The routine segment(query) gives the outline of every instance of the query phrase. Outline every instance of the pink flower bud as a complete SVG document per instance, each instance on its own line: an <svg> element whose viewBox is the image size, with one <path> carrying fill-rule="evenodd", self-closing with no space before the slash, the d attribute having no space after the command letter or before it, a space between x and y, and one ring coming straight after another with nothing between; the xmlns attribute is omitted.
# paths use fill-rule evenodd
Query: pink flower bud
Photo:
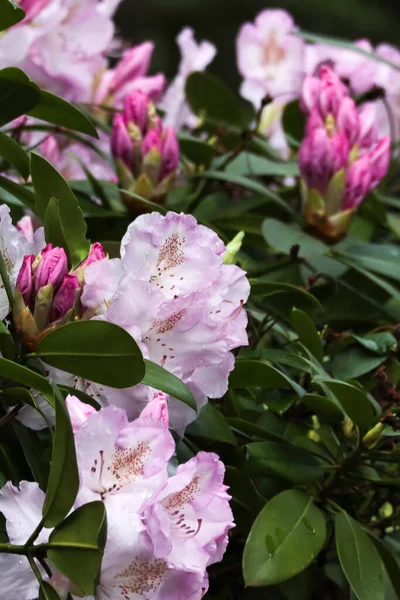
<svg viewBox="0 0 400 600"><path fill-rule="evenodd" d="M76 298L75 292L80 287L78 279L76 275L66 274L60 286L53 299L51 313L51 322L56 321L62 317L74 306Z"/></svg>
<svg viewBox="0 0 400 600"><path fill-rule="evenodd" d="M144 137L147 128L150 100L148 96L140 90L135 90L126 96L124 104L124 116L126 124L134 123L138 128Z"/></svg>
<svg viewBox="0 0 400 600"><path fill-rule="evenodd" d="M37 267L35 279L35 293L39 292L39 289L51 283L55 291L67 273L67 258L64 249L57 247L53 249L50 244L42 251L41 259Z"/></svg>
<svg viewBox="0 0 400 600"><path fill-rule="evenodd" d="M32 243L34 240L34 231L32 219L31 217L26 215L26 216L22 217L17 223L17 229L22 233L29 243Z"/></svg>
<svg viewBox="0 0 400 600"><path fill-rule="evenodd" d="M168 405L165 394L162 392L155 392L153 398L145 407L141 413L139 417L147 417L159 420L168 428L169 426L169 418Z"/></svg>
<svg viewBox="0 0 400 600"><path fill-rule="evenodd" d="M133 146L124 118L122 114L118 114L114 117L111 135L111 151L115 159L119 159L123 161L126 166L130 169L132 168L133 158Z"/></svg>
<svg viewBox="0 0 400 600"><path fill-rule="evenodd" d="M331 139L324 128L319 128L311 132L302 142L299 153L299 164L302 176L308 187L315 188L323 195L329 182L334 173L344 167L347 161L349 148L346 137L340 132Z"/></svg>
<svg viewBox="0 0 400 600"><path fill-rule="evenodd" d="M336 117L341 100L348 95L348 91L345 85L341 81L337 74L327 65L323 65L320 69L321 89L319 97L319 108L324 118L329 114L331 114Z"/></svg>
<svg viewBox="0 0 400 600"><path fill-rule="evenodd" d="M101 244L99 242L95 242L95 243L91 245L90 251L88 256L86 260L82 262L82 266L88 266L94 262L101 260L106 258L106 255Z"/></svg>
<svg viewBox="0 0 400 600"><path fill-rule="evenodd" d="M156 129L149 130L144 139L142 145L142 157L144 158L149 152L153 150L157 150L161 156L162 148L162 143L161 136L160 132Z"/></svg>
<svg viewBox="0 0 400 600"><path fill-rule="evenodd" d="M355 102L349 97L344 97L340 102L339 107L337 112L336 123L337 130L342 131L346 136L351 147L357 142L360 132L360 121Z"/></svg>
<svg viewBox="0 0 400 600"><path fill-rule="evenodd" d="M178 140L174 129L171 125L165 129L164 135L163 133L162 152L161 175L161 180L177 169L179 162L180 152Z"/></svg>
<svg viewBox="0 0 400 600"><path fill-rule="evenodd" d="M378 129L376 117L376 111L374 103L369 103L362 108L359 113L360 127L360 131L359 140L358 144L360 148L369 148L373 144L377 142L378 138Z"/></svg>
<svg viewBox="0 0 400 600"><path fill-rule="evenodd" d="M97 411L91 406L87 404L80 401L76 396L68 395L65 400L66 406L70 417L73 433L76 433L82 424L88 420L90 416Z"/></svg>
<svg viewBox="0 0 400 600"><path fill-rule="evenodd" d="M369 154L369 158L371 169L371 177L370 190L376 187L381 180L385 177L388 171L390 159L390 138L384 136L376 145Z"/></svg>
<svg viewBox="0 0 400 600"><path fill-rule="evenodd" d="M145 76L149 68L151 58L154 48L154 44L151 42L145 42L124 52L122 58L115 68L113 74L113 80L111 86L111 91L113 92L125 85L135 78Z"/></svg>
<svg viewBox="0 0 400 600"><path fill-rule="evenodd" d="M311 111L310 115L307 120L306 123L305 131L306 135L310 134L312 131L321 127L325 127L324 122L321 117L319 111L315 106Z"/></svg>
<svg viewBox="0 0 400 600"><path fill-rule="evenodd" d="M342 206L343 210L354 209L360 204L370 189L371 179L371 169L369 155L364 155L349 166L346 175L346 180Z"/></svg>
<svg viewBox="0 0 400 600"><path fill-rule="evenodd" d="M305 77L303 84L301 98L300 102L301 110L306 114L310 114L313 109L318 106L318 101L319 95L321 91L321 83L320 79L314 76L309 76Z"/></svg>
<svg viewBox="0 0 400 600"><path fill-rule="evenodd" d="M35 255L25 255L23 261L23 262L18 275L16 283L16 287L19 291L23 297L26 306L29 306L31 302L33 285L32 280L32 264L35 259Z"/></svg>

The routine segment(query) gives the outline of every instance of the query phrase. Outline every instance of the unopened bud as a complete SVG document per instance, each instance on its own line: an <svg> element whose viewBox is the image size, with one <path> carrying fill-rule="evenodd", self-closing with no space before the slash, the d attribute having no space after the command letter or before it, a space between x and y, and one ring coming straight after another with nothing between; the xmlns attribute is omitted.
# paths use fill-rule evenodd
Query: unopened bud
<svg viewBox="0 0 400 600"><path fill-rule="evenodd" d="M41 288L47 286L50 282L52 285L55 291L68 271L67 264L67 257L63 248L55 247L57 248L42 251L41 259L37 267L35 279L35 292L38 293Z"/></svg>
<svg viewBox="0 0 400 600"><path fill-rule="evenodd" d="M369 157L365 155L354 162L350 165L347 171L346 176L345 188L343 198L343 210L354 209L360 204L370 189L371 179L371 170Z"/></svg>
<svg viewBox="0 0 400 600"><path fill-rule="evenodd" d="M150 98L140 90L134 90L126 97L124 105L124 118L126 123L132 123L137 126L143 137L148 126L148 122L150 105L152 104Z"/></svg>
<svg viewBox="0 0 400 600"><path fill-rule="evenodd" d="M322 127L311 132L302 143L299 154L299 164L302 176L305 182L309 188L316 188L322 195L326 190L327 186L334 173L339 170L346 164L348 156L348 144L346 138L340 132L331 138Z"/></svg>
<svg viewBox="0 0 400 600"><path fill-rule="evenodd" d="M111 136L111 151L115 159L123 160L123 162L129 169L132 168L133 158L133 144L126 125L123 115L117 114L114 118Z"/></svg>
<svg viewBox="0 0 400 600"><path fill-rule="evenodd" d="M373 189L386 175L388 171L390 159L390 138L384 136L369 153L369 157L371 169L371 180L370 189Z"/></svg>
<svg viewBox="0 0 400 600"><path fill-rule="evenodd" d="M35 258L35 255L28 255L24 257L23 262L17 278L16 284L16 288L18 289L22 296L26 306L30 305L32 297L32 291L33 287L32 280L32 264Z"/></svg>
<svg viewBox="0 0 400 600"><path fill-rule="evenodd" d="M360 133L360 121L356 106L353 100L349 97L345 97L340 101L336 119L336 126L338 130L344 133L348 140L351 148L357 141Z"/></svg>
<svg viewBox="0 0 400 600"><path fill-rule="evenodd" d="M178 166L179 162L180 153L178 140L174 129L172 126L168 126L165 130L162 141L161 172L160 179L162 180L173 172L175 172Z"/></svg>
<svg viewBox="0 0 400 600"><path fill-rule="evenodd" d="M74 306L76 299L76 291L80 289L79 281L76 275L66 274L60 286L53 299L51 313L51 322L56 321L63 317Z"/></svg>

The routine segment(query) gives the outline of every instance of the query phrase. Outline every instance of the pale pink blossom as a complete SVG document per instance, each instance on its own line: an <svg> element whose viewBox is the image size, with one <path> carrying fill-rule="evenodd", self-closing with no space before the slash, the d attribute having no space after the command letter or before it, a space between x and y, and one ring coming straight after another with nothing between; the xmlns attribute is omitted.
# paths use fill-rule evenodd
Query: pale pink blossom
<svg viewBox="0 0 400 600"><path fill-rule="evenodd" d="M246 326L247 318L243 306L249 294L249 285L244 272L236 265L225 265L223 261L224 245L215 233L197 223L193 216L169 212L166 216L156 213L139 216L130 226L121 243L121 260L101 261L87 268L82 301L91 314L124 327L135 339L145 356L181 378L192 390L200 407L204 405L207 397L220 397L226 392L229 373L234 365L233 349L247 344ZM126 390L101 390L102 395L109 401L127 409L130 418L137 416L154 394L145 386L140 385ZM171 427L180 431L195 417L194 411L179 401L168 398Z"/></svg>
<svg viewBox="0 0 400 600"><path fill-rule="evenodd" d="M34 229L32 219L32 217L26 215L20 219L17 224L17 229L21 232L22 232L28 242L32 243L34 238Z"/></svg>
<svg viewBox="0 0 400 600"><path fill-rule="evenodd" d="M74 434L76 433L80 427L90 416L97 411L90 405L80 401L77 397L72 395L68 395L65 400L66 406L68 410Z"/></svg>
<svg viewBox="0 0 400 600"><path fill-rule="evenodd" d="M164 124L173 126L177 129L184 125L191 127L195 127L197 120L191 111L186 101L185 92L186 80L192 72L205 70L215 57L216 49L214 45L208 41L196 42L193 29L189 28L184 28L177 37L177 41L181 54L181 61L179 66L178 73L168 88L159 105L165 114L164 119Z"/></svg>
<svg viewBox="0 0 400 600"><path fill-rule="evenodd" d="M303 65L304 43L300 38L294 35L295 27L293 19L285 10L265 10L258 14L254 23L245 23L238 34L237 43L237 58L239 70L245 81L257 81L263 88L264 96L268 95L275 98L283 94L299 95L303 76Z"/></svg>

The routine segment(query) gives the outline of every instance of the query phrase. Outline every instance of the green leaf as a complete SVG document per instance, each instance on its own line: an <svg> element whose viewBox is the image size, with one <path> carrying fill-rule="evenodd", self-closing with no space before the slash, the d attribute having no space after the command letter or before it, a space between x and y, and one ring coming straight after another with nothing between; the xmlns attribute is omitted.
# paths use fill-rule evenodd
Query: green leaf
<svg viewBox="0 0 400 600"><path fill-rule="evenodd" d="M222 413L209 402L201 409L201 410L196 420L189 425L186 429L186 435L191 435L198 437L209 439L220 442L224 442L231 445L236 445L236 439L230 427Z"/></svg>
<svg viewBox="0 0 400 600"><path fill-rule="evenodd" d="M191 162L195 163L196 165L203 166L207 168L210 164L213 156L213 149L211 145L195 137L185 134L180 134L179 137L180 152Z"/></svg>
<svg viewBox="0 0 400 600"><path fill-rule="evenodd" d="M16 169L22 176L26 180L29 176L29 160L28 156L20 144L4 132L0 131L0 155Z"/></svg>
<svg viewBox="0 0 400 600"><path fill-rule="evenodd" d="M86 595L94 594L99 576L107 533L106 510L103 502L97 501L83 505L76 510L51 533L48 544L48 558L53 565L66 576Z"/></svg>
<svg viewBox="0 0 400 600"><path fill-rule="evenodd" d="M297 490L287 490L272 498L257 517L253 525L246 543L243 559L243 570L246 586L264 586L273 585L286 581L304 570L316 557L324 545L326 534L326 527L324 515L315 505L312 498Z"/></svg>
<svg viewBox="0 0 400 600"><path fill-rule="evenodd" d="M360 525L345 512L339 512L335 518L335 533L336 545L340 563L354 593L359 600L385 600L383 577L383 566L379 554L370 538Z"/></svg>
<svg viewBox="0 0 400 600"><path fill-rule="evenodd" d="M292 324L301 341L304 345L315 357L318 361L322 362L323 356L323 350L320 336L319 335L314 323L306 313L293 307L291 315Z"/></svg>
<svg viewBox="0 0 400 600"><path fill-rule="evenodd" d="M307 258L324 255L329 249L324 243L302 231L299 226L294 223L289 225L275 219L266 219L262 225L262 233L268 244L272 248L276 251L285 254L289 255L293 246L298 245L299 247L298 256L302 258Z"/></svg>
<svg viewBox="0 0 400 600"><path fill-rule="evenodd" d="M358 347L352 347L345 350L334 356L331 369L332 375L337 379L349 380L357 378L375 369L379 366L386 360L386 356L378 356L375 354L372 355L368 352L364 351Z"/></svg>
<svg viewBox="0 0 400 600"><path fill-rule="evenodd" d="M145 367L141 352L135 341L128 332L114 324L103 321L94 321L80 321L71 323L54 330L41 339L36 350L36 355L52 366L84 378L110 387L125 388L133 386L143 380L145 372Z"/></svg>
<svg viewBox="0 0 400 600"><path fill-rule="evenodd" d="M396 554L389 549L382 540L376 537L371 535L370 539L371 539L375 546L382 560L384 565L393 587L396 593L398 598L400 598L400 566Z"/></svg>
<svg viewBox="0 0 400 600"><path fill-rule="evenodd" d="M74 503L79 489L79 478L75 448L74 437L68 412L63 398L59 390L54 386L56 421L52 455L51 466L45 500L42 511L43 517L43 523L45 527L55 527L68 514Z"/></svg>
<svg viewBox="0 0 400 600"><path fill-rule="evenodd" d="M263 361L238 359L235 364L235 367L229 378L229 384L231 388L247 388L262 387L265 389L293 388L298 395L302 396L305 392L297 383L271 365Z"/></svg>
<svg viewBox="0 0 400 600"><path fill-rule="evenodd" d="M17 3L12 0L0 0L0 31L3 31L11 27L24 19L25 13Z"/></svg>
<svg viewBox="0 0 400 600"><path fill-rule="evenodd" d="M35 481L37 481L41 489L46 489L48 478L48 470L47 465L43 460L35 433L30 429L26 427L16 420L12 420L12 426L20 444Z"/></svg>
<svg viewBox="0 0 400 600"><path fill-rule="evenodd" d="M300 105L298 100L294 100L286 105L284 109L283 116L283 126L285 133L290 135L292 137L298 142L302 140L304 136L306 118L304 114L300 109Z"/></svg>
<svg viewBox="0 0 400 600"><path fill-rule="evenodd" d="M7 193L16 198L26 207L31 210L35 212L35 196L32 191L28 189L28 188L0 175L0 188L4 189Z"/></svg>
<svg viewBox="0 0 400 600"><path fill-rule="evenodd" d="M237 432L246 434L246 436L257 437L261 439L276 442L282 443L286 443L285 438L280 435L276 434L254 424L254 423L235 417L231 417L226 419L227 422L233 430L236 430Z"/></svg>
<svg viewBox="0 0 400 600"><path fill-rule="evenodd" d="M51 584L44 580L42 580L41 582L40 580L39 600L60 600L60 598L58 594Z"/></svg>
<svg viewBox="0 0 400 600"><path fill-rule="evenodd" d="M40 101L40 90L25 73L19 69L11 67L0 70L0 127L33 109Z"/></svg>
<svg viewBox="0 0 400 600"><path fill-rule="evenodd" d="M53 389L49 381L44 377L26 367L4 358L0 357L0 375L18 383L37 390L43 393L48 401L54 394Z"/></svg>
<svg viewBox="0 0 400 600"><path fill-rule="evenodd" d="M44 224L45 238L47 243L52 243L54 247L61 247L68 251L68 243L61 219L60 214L60 201L55 198L51 198L47 206L43 220Z"/></svg>
<svg viewBox="0 0 400 600"><path fill-rule="evenodd" d="M89 118L79 109L65 100L47 91L40 90L40 101L28 114L33 117L54 124L98 138L98 134L95 127Z"/></svg>
<svg viewBox="0 0 400 600"><path fill-rule="evenodd" d="M328 379L316 377L315 382L327 387L334 395L349 417L356 425L362 429L367 429L371 425L375 415L374 408L365 392L354 386L344 382L332 379Z"/></svg>
<svg viewBox="0 0 400 600"><path fill-rule="evenodd" d="M197 407L196 402L192 393L186 385L177 377L162 367L149 360L145 359L144 361L146 369L142 382L144 384L161 391L181 401L197 412Z"/></svg>
<svg viewBox="0 0 400 600"><path fill-rule="evenodd" d="M291 309L294 306L306 312L312 312L316 309L323 309L318 299L308 292L299 287L286 283L280 282L260 281L256 281L251 283L251 293L252 295L268 297L272 295L277 295L277 299L279 302L287 297L287 299L291 305Z"/></svg>
<svg viewBox="0 0 400 600"><path fill-rule="evenodd" d="M272 202L276 204L290 214L293 212L290 206L276 193L270 190L271 189L259 182L249 178L229 172L212 170L202 172L195 176L199 178L206 179L229 182L262 195L263 197L267 198Z"/></svg>
<svg viewBox="0 0 400 600"><path fill-rule="evenodd" d="M354 261L360 266L366 269L369 269L379 274L400 282L400 250L397 245L385 244L360 244L355 246L347 247L343 253Z"/></svg>
<svg viewBox="0 0 400 600"><path fill-rule="evenodd" d="M241 152L238 156L227 165L225 172L243 176L258 176L295 177L299 175L299 169L297 161L290 161L286 162L280 161L274 161L250 152Z"/></svg>
<svg viewBox="0 0 400 600"><path fill-rule="evenodd" d="M324 472L318 461L308 452L302 449L288 444L284 444L273 442L255 442L247 445L248 459L248 467L253 471L264 476L278 477L296 484L300 484L315 480L323 476Z"/></svg>
<svg viewBox="0 0 400 600"><path fill-rule="evenodd" d="M4 323L0 320L0 351L5 358L12 360L15 356L16 351L14 341L11 334L9 330Z"/></svg>
<svg viewBox="0 0 400 600"><path fill-rule="evenodd" d="M300 399L306 406L312 410L318 415L322 417L331 423L341 423L344 419L344 414L342 410L333 402L329 398L315 394L307 394Z"/></svg>
<svg viewBox="0 0 400 600"><path fill-rule="evenodd" d="M186 98L193 112L202 119L210 119L239 126L243 128L248 127L255 117L255 111L251 104L243 99L229 88L221 81L209 73L205 72L194 72L186 79Z"/></svg>
<svg viewBox="0 0 400 600"><path fill-rule="evenodd" d="M56 198L59 202L59 215L63 232L67 245L66 251L69 257L72 268L74 268L82 262L88 255L90 248L90 242L86 238L87 227L83 215L76 198L66 181L57 171L51 163L36 153L31 153L31 173L36 195L36 211L39 217L44 220L47 208L51 198Z"/></svg>

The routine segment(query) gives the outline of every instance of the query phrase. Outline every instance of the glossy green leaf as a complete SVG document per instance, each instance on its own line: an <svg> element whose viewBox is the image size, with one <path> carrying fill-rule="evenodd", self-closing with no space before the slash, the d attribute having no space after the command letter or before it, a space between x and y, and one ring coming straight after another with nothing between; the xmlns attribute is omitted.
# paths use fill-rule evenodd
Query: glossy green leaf
<svg viewBox="0 0 400 600"><path fill-rule="evenodd" d="M304 391L299 385L277 369L266 362L254 360L243 360L241 359L236 361L234 369L230 375L229 380L229 384L231 388L247 388L262 387L266 389L293 388L299 395L303 395Z"/></svg>
<svg viewBox="0 0 400 600"><path fill-rule="evenodd" d="M145 365L139 348L130 334L123 329L111 323L93 320L74 322L54 330L41 339L36 350L36 355L52 366L84 378L110 387L121 388L131 387L142 381L145 374Z"/></svg>
<svg viewBox="0 0 400 600"><path fill-rule="evenodd" d="M249 178L229 172L208 170L198 174L198 178L206 179L229 182L243 188L257 193L261 195L277 205L287 213L291 213L292 210L288 204L275 192L270 189L270 188L259 182Z"/></svg>
<svg viewBox="0 0 400 600"><path fill-rule="evenodd" d="M385 600L385 596L383 578L383 568L382 561L377 550L368 535L363 529L361 525L357 522L345 512L339 512L335 518L335 533L336 545L340 563L354 593L359 600Z"/></svg>
<svg viewBox="0 0 400 600"><path fill-rule="evenodd" d="M210 439L215 441L224 442L231 445L236 445L236 439L230 427L222 413L209 402L201 409L201 410L196 420L189 425L186 429L186 434L195 436L197 437Z"/></svg>
<svg viewBox="0 0 400 600"><path fill-rule="evenodd" d="M342 410L333 402L329 398L316 394L307 394L300 399L306 406L312 410L318 415L322 417L326 420L331 423L341 423L344 419L344 414Z"/></svg>
<svg viewBox="0 0 400 600"><path fill-rule="evenodd" d="M293 308L291 315L292 324L300 340L318 361L322 362L323 356L323 351L321 339L314 323L306 313L296 308Z"/></svg>
<svg viewBox="0 0 400 600"><path fill-rule="evenodd" d="M304 258L317 257L323 255L328 251L328 247L324 243L302 231L299 226L294 223L290 225L274 219L267 219L263 222L262 229L262 233L268 244L272 248L276 251L285 254L290 254L291 250L294 246L299 246L297 256Z"/></svg>
<svg viewBox="0 0 400 600"><path fill-rule="evenodd" d="M25 73L19 69L11 67L0 70L0 127L1 127L32 109L40 102L41 94L39 89Z"/></svg>
<svg viewBox="0 0 400 600"><path fill-rule="evenodd" d="M304 114L300 109L300 104L298 98L285 106L283 114L283 126L285 133L291 136L295 141L299 142L303 139L304 135L305 128L306 118Z"/></svg>
<svg viewBox="0 0 400 600"><path fill-rule="evenodd" d="M359 244L361 245L351 246L346 249L345 254L355 261L362 267L373 271L379 274L400 282L400 250L397 245L385 244Z"/></svg>
<svg viewBox="0 0 400 600"><path fill-rule="evenodd" d="M315 505L312 498L298 490L288 490L277 495L269 501L258 516L253 525L246 543L243 559L243 570L246 586L264 586L273 585L286 581L301 572L311 563L321 550L325 542L326 532L326 527L324 515Z"/></svg>
<svg viewBox="0 0 400 600"><path fill-rule="evenodd" d="M14 167L26 181L29 175L29 160L28 156L20 144L4 132L0 131L0 156Z"/></svg>
<svg viewBox="0 0 400 600"><path fill-rule="evenodd" d="M50 198L49 202L46 209L43 222L44 222L45 239L47 243L52 243L54 247L60 247L68 251L68 243L61 219L60 212L60 201L55 198Z"/></svg>
<svg viewBox="0 0 400 600"><path fill-rule="evenodd" d="M37 439L33 430L21 424L21 423L14 419L12 423L12 426L31 471L34 479L39 485L42 490L46 489L48 478L48 466L43 460L38 443Z"/></svg>
<svg viewBox="0 0 400 600"><path fill-rule="evenodd" d="M95 127L91 120L79 109L62 98L55 95L45 90L41 90L39 103L34 108L29 111L29 115L38 119L76 131L86 134L95 138L99 138Z"/></svg>
<svg viewBox="0 0 400 600"><path fill-rule="evenodd" d="M380 556L389 577L392 585L397 595L396 597L399 598L400 596L400 566L398 556L393 552L389 548L382 540L374 536L370 536L371 541L373 542Z"/></svg>
<svg viewBox="0 0 400 600"><path fill-rule="evenodd" d="M288 444L284 444L273 442L255 442L247 445L248 459L248 463L249 469L258 474L265 476L277 477L299 484L315 480L323 476L323 470L318 461L308 452L302 449Z"/></svg>
<svg viewBox="0 0 400 600"><path fill-rule="evenodd" d="M67 246L65 249L69 257L72 268L74 268L87 257L90 249L90 242L86 237L87 227L83 215L76 198L66 181L57 171L51 163L36 153L31 153L31 173L36 195L36 211L39 217L43 220L45 217L47 208L51 198L56 198L59 202L58 208L59 216Z"/></svg>
<svg viewBox="0 0 400 600"><path fill-rule="evenodd" d="M191 162L197 165L207 167L210 165L213 155L213 149L211 145L195 137L184 134L179 134L179 142L181 154Z"/></svg>
<svg viewBox="0 0 400 600"><path fill-rule="evenodd" d="M60 598L58 594L51 584L46 581L42 580L40 583L39 598L39 600L60 600Z"/></svg>
<svg viewBox="0 0 400 600"><path fill-rule="evenodd" d="M177 377L162 367L149 360L144 359L146 370L142 382L144 384L161 391L183 402L193 409L197 411L197 407L196 402L192 393L186 385Z"/></svg>
<svg viewBox="0 0 400 600"><path fill-rule="evenodd" d="M376 369L379 366L386 360L386 356L378 356L365 351L358 347L352 347L346 349L333 357L331 371L334 378L348 380L357 378Z"/></svg>
<svg viewBox="0 0 400 600"><path fill-rule="evenodd" d="M50 473L46 492L46 496L42 511L43 517L43 523L45 527L54 527L64 519L71 509L75 501L79 486L79 477L75 449L74 436L68 412L63 398L59 390L54 386L56 420Z"/></svg>
<svg viewBox="0 0 400 600"><path fill-rule="evenodd" d="M107 532L106 510L103 502L95 501L84 505L77 509L55 528L49 537L48 548L48 558L55 567L65 575L86 595L94 594L100 571Z"/></svg>
<svg viewBox="0 0 400 600"><path fill-rule="evenodd" d="M235 125L245 128L248 127L255 117L255 113L254 109L250 103L244 100L237 94L230 89L221 81L211 74L206 72L194 72L186 79L186 98L193 112L202 119L210 119Z"/></svg>
<svg viewBox="0 0 400 600"><path fill-rule="evenodd" d="M12 0L0 0L0 31L3 31L11 27L24 19L25 13L22 9L17 3Z"/></svg>
<svg viewBox="0 0 400 600"><path fill-rule="evenodd" d="M226 172L244 176L264 176L287 177L295 177L299 175L299 169L297 161L290 161L286 162L282 161L273 161L262 156L248 152L241 152L236 158L229 163L226 169Z"/></svg>
<svg viewBox="0 0 400 600"><path fill-rule="evenodd" d="M299 287L283 282L261 281L255 281L251 283L251 291L252 295L268 297L272 295L279 294L278 299L282 299L284 295L289 299L291 299L291 304L304 311L311 312L316 309L323 309L318 299L310 293Z"/></svg>
<svg viewBox="0 0 400 600"><path fill-rule="evenodd" d="M343 408L346 413L353 422L362 429L366 429L371 425L375 415L374 407L368 398L367 394L358 388L348 383L337 380L320 378L316 377L315 380L318 384L320 382L328 388L334 395Z"/></svg>
<svg viewBox="0 0 400 600"><path fill-rule="evenodd" d="M0 188L4 190L11 196L15 198L24 206L34 212L35 210L35 196L31 190L26 187L15 182L5 177L0 176Z"/></svg>
<svg viewBox="0 0 400 600"><path fill-rule="evenodd" d="M3 356L7 359L11 360L15 357L16 351L15 344L10 331L2 321L0 321L0 351Z"/></svg>
<svg viewBox="0 0 400 600"><path fill-rule="evenodd" d="M242 433L246 434L246 436L254 436L264 440L272 441L282 443L286 442L285 438L279 435L269 431L251 422L235 417L231 417L226 419L227 423L231 426L232 430Z"/></svg>
<svg viewBox="0 0 400 600"><path fill-rule="evenodd" d="M37 390L46 395L46 399L53 398L54 392L49 381L44 377L26 367L14 362L1 357L0 358L0 375L18 383Z"/></svg>

